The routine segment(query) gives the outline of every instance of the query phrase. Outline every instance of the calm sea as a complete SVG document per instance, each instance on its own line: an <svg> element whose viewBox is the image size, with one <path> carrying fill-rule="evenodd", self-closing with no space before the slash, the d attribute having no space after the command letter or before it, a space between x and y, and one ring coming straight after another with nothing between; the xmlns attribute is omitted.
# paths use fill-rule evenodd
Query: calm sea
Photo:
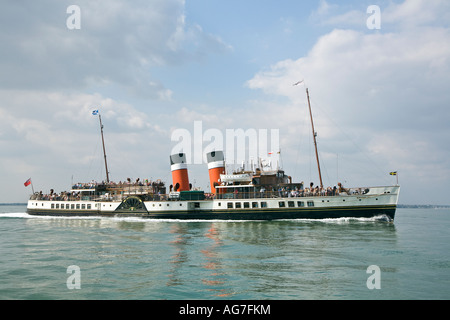
<svg viewBox="0 0 450 320"><path fill-rule="evenodd" d="M0 299L161 299L168 300L201 299L232 300L365 299L450 299L450 209L398 209L395 222L391 223L369 219L298 220L265 222L175 221L143 220L128 218L53 218L28 216L23 205L0 207Z"/></svg>

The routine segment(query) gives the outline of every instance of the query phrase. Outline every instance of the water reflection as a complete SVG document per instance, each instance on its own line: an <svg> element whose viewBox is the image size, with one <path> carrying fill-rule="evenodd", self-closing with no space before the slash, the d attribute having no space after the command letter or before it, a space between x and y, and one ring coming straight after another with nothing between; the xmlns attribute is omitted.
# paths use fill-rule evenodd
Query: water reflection
<svg viewBox="0 0 450 320"><path fill-rule="evenodd" d="M214 223L180 223L178 224L171 224L169 231L173 236L169 243L175 250L171 256L170 263L167 286L177 286L181 287L189 285L193 285L200 291L207 291L211 297L230 297L234 293L228 289L228 279L223 264L223 255L221 249L223 242L220 236L220 232Z"/></svg>
<svg viewBox="0 0 450 320"><path fill-rule="evenodd" d="M177 249L172 257L168 286L185 286L194 281L196 290L208 292L210 297L223 298L248 298L248 292L256 292L258 297L267 298L277 296L277 292L283 292L285 298L322 298L332 296L339 297L346 290L344 285L356 285L364 287L367 267L374 263L382 264L385 272L396 273L396 269L383 264L386 257L394 254L397 239L395 224L381 222L349 221L335 223L319 221L282 221L262 222L223 222L183 223L171 225L171 232L174 236L170 244ZM311 287L322 288L311 295Z"/></svg>
<svg viewBox="0 0 450 320"><path fill-rule="evenodd" d="M61 238L61 233L51 233L62 231L67 242L73 235L79 244L73 242L69 253L90 254L89 261L98 274L111 272L112 268L120 276L116 286L130 291L139 290L153 298L198 299L210 298L259 299L269 298L294 299L311 299L343 296L349 286L360 286L365 290L366 268L372 264L379 264L384 272L393 274L398 272L395 266L387 263L395 254L397 239L395 224L375 221L344 220L243 221L224 222L216 221L180 221L176 222L109 219L74 219L52 218L48 219L28 219L26 223L34 226L36 230L53 230L45 234L50 237Z"/></svg>
<svg viewBox="0 0 450 320"><path fill-rule="evenodd" d="M183 277L180 273L181 268L184 263L188 261L188 248L189 239L186 235L188 234L187 229L187 225L183 224L173 224L169 226L169 233L175 236L170 242L168 242L171 246L175 248L175 251L170 258L169 262L170 264L167 286L175 286L183 284Z"/></svg>
<svg viewBox="0 0 450 320"><path fill-rule="evenodd" d="M233 291L229 289L228 277L223 265L223 257L221 249L224 243L220 238L220 232L215 223L212 223L210 227L205 234L207 238L212 240L211 244L201 251L206 260L203 264L203 268L207 270L204 275L202 282L207 286L207 290L210 291L213 296L220 297L230 297L233 295Z"/></svg>

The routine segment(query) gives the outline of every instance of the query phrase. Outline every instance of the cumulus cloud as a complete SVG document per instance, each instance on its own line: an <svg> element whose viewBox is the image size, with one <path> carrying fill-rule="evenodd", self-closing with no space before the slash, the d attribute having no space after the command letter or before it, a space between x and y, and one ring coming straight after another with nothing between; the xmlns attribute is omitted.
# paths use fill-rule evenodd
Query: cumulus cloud
<svg viewBox="0 0 450 320"><path fill-rule="evenodd" d="M18 3L12 2L3 6L0 15L3 29L0 38L2 45L0 67L3 71L0 77L0 84L3 88L62 89L117 84L133 92L150 97L166 99L170 97L170 91L156 79L152 79L151 70L152 66L180 64L211 52L230 49L219 37L204 32L200 26L187 24L184 17L184 0L166 0L134 1L132 5L122 0L100 1L77 1L80 11L81 29L69 30L65 24L70 15L65 12L71 2L67 1L48 1L27 1L27 11Z"/></svg>
<svg viewBox="0 0 450 320"><path fill-rule="evenodd" d="M390 3L390 5L385 8L383 15L383 22L401 27L402 28L415 28L433 25L438 26L443 24L448 26L448 22L450 18L450 2L443 0L416 0L414 1L406 1L399 3Z"/></svg>
<svg viewBox="0 0 450 320"><path fill-rule="evenodd" d="M317 9L313 11L309 19L315 24L328 26L329 25L343 27L360 27L365 25L365 12L360 10L352 10L343 12L340 6L336 4L331 4L325 0L321 0Z"/></svg>
<svg viewBox="0 0 450 320"><path fill-rule="evenodd" d="M200 25L186 21L185 0L137 0L132 3L122 0L96 1L79 0L76 4L80 9L80 29L69 29L65 21L72 15L66 9L75 3L65 0L61 1L41 0L3 3L0 13L1 28L0 35L0 144L3 154L1 158L2 180L15 182L13 186L4 185L0 193L3 197L0 201L16 201L7 194L26 195L21 179L32 175L35 187L63 189L69 185L71 173L79 180L103 179L98 119L91 114L92 110L99 109L104 123L111 175L117 180L126 178L129 174L139 177L165 174L168 170L166 162L155 162L155 154L168 154L170 149L166 142L170 140L170 118L165 112L173 97L173 91L152 73L154 67L178 66L200 60L210 54L228 52L232 49L219 37L204 31Z"/></svg>
<svg viewBox="0 0 450 320"><path fill-rule="evenodd" d="M283 106L289 108L292 115L300 113L298 108L305 100L305 91L291 86L294 82L304 79L312 94L312 99L318 122L319 142L324 149L333 150L328 156L332 159L337 146L343 147L342 140L350 137L370 159L376 160L387 171L392 168L403 172L404 180L411 184L415 176L424 185L431 182L438 172L448 180L450 176L448 159L450 155L449 149L445 147L450 136L448 128L450 95L446 87L450 80L450 30L442 20L449 14L448 2L435 0L431 3L427 1L406 1L400 4L393 4L381 12L383 24L380 30L376 32L366 29L334 29L321 37L305 57L283 60L260 72L247 82L249 88L261 90L268 95L287 97L291 102ZM330 17L329 23L339 25L342 14L333 17L333 7L323 0L315 14ZM343 151L343 159L346 153L361 162L368 160L348 150ZM296 116L284 120L291 126L296 126ZM347 13L351 16L359 16L351 12Z"/></svg>
<svg viewBox="0 0 450 320"><path fill-rule="evenodd" d="M106 146L111 177L118 181L130 176L142 177L165 172L154 162L155 154L168 154L166 145L159 142L167 140L169 132L156 125L157 118L150 119L148 115L139 111L130 105L98 94L83 94L37 91L15 91L13 95L10 90L0 90L0 146L3 152L0 161L4 181L12 181L11 185L3 185L9 189L1 191L4 197L14 190L19 195L28 192L23 188L22 177L32 177L35 188L67 190L71 182L71 175L76 181L104 180L105 176L101 144L99 120L97 116L92 115L92 110L99 109L102 117ZM12 201L3 197L1 201Z"/></svg>
<svg viewBox="0 0 450 320"><path fill-rule="evenodd" d="M226 101L222 101L220 110L211 105L189 101L178 104L172 102L176 93L152 73L155 68L184 65L202 60L207 55L232 52L232 47L197 23L186 18L184 0L136 0L132 5L123 0L76 2L81 10L81 30L68 30L66 9L72 1L27 1L26 11L22 2L7 2L0 12L1 29L0 36L0 139L2 179L15 182L13 186L4 186L0 194L16 193L22 201L29 194L22 182L32 175L35 187L66 189L73 174L75 182L103 178L98 119L91 115L92 109L100 109L105 126L106 145L112 179L122 180L129 176L170 179L170 169L166 160L172 148L170 137L174 129L185 128L192 133L194 121L203 120L203 129L280 129L280 143L284 168L296 179L317 181L308 162L315 164L310 145L311 135L304 86L292 86L302 78L310 91L325 182L332 185L340 178L352 185L379 184L378 176L373 179L367 173L387 174L391 170L398 170L406 186L448 181L450 152L446 146L450 136L448 128L450 95L448 91L450 60L449 4L446 0L392 2L381 8L381 30L366 29L366 8L347 7L322 0L308 22L315 27L328 28L305 55L279 61L255 74L246 84L247 88L261 91L263 96L229 108ZM296 31L285 20L286 31L295 37ZM409 189L409 195L419 195L419 189ZM206 174L202 165L197 179ZM431 202L439 203L439 198L430 196Z"/></svg>

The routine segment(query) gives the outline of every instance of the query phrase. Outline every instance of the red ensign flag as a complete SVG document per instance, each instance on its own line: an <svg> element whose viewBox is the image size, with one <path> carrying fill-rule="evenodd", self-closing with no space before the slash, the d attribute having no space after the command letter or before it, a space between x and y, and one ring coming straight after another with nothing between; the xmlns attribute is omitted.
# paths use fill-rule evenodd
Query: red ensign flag
<svg viewBox="0 0 450 320"><path fill-rule="evenodd" d="M26 187L31 184L31 178L29 178L24 184L25 188Z"/></svg>

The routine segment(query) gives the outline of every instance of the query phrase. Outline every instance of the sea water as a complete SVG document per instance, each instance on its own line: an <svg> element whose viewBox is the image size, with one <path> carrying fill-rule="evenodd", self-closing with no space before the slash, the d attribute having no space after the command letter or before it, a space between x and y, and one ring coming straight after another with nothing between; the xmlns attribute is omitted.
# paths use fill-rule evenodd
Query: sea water
<svg viewBox="0 0 450 320"><path fill-rule="evenodd" d="M228 300L370 299L450 299L450 209L398 209L394 223L372 219L340 219L272 221L199 221L143 220L136 218L75 217L71 218L39 217L27 215L25 205L1 205L0 210L0 299L119 299L186 300L206 299Z"/></svg>

